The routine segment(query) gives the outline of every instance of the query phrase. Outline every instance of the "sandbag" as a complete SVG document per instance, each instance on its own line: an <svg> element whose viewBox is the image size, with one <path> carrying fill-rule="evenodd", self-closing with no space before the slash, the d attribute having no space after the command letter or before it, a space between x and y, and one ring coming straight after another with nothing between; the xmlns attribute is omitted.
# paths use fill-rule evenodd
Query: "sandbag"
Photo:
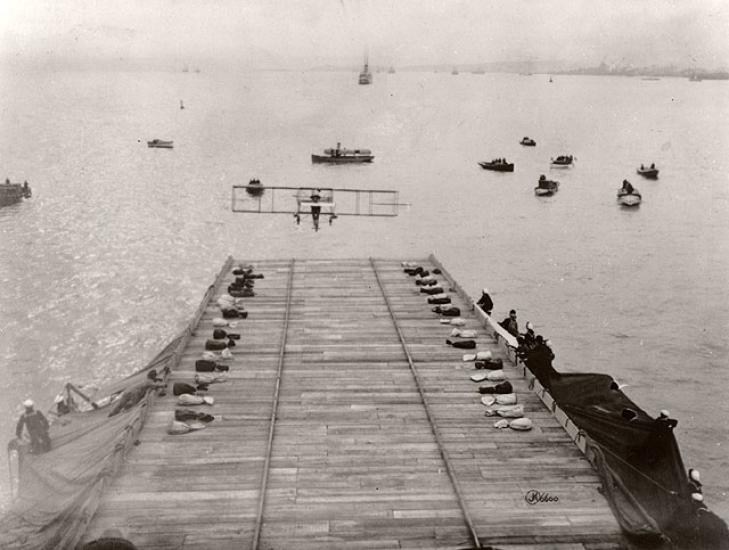
<svg viewBox="0 0 729 550"><path fill-rule="evenodd" d="M479 392L482 394L509 394L513 393L513 387L509 381L500 382L494 386L483 386L479 387Z"/></svg>
<svg viewBox="0 0 729 550"><path fill-rule="evenodd" d="M446 296L442 297L431 297L427 299L428 304L440 304L438 305L446 304L450 304L451 300L449 296Z"/></svg>
<svg viewBox="0 0 729 550"><path fill-rule="evenodd" d="M492 408L488 408L484 413L486 417L495 416L499 416L505 418L519 418L523 417L524 412L523 405L518 404L516 405L497 405Z"/></svg>
<svg viewBox="0 0 729 550"><path fill-rule="evenodd" d="M473 340L454 341L454 340L447 339L446 342L449 345L456 348L465 349L473 349L477 347L477 343Z"/></svg>
<svg viewBox="0 0 729 550"><path fill-rule="evenodd" d="M208 339L205 343L205 349L214 351L226 349L228 346L228 342L212 339Z"/></svg>
<svg viewBox="0 0 729 550"><path fill-rule="evenodd" d="M215 416L200 411L196 411L189 409L175 409L175 420L182 422L195 421L206 422L210 422L214 420Z"/></svg>
<svg viewBox="0 0 729 550"><path fill-rule="evenodd" d="M509 428L519 431L527 431L532 429L533 425L531 420L527 418L519 418L509 422Z"/></svg>
<svg viewBox="0 0 729 550"><path fill-rule="evenodd" d="M178 403L185 405L203 405L201 404L214 405L214 399L209 396L203 396L187 394L182 394L178 396Z"/></svg>
<svg viewBox="0 0 729 550"><path fill-rule="evenodd" d="M435 295L444 294L445 292L443 288L438 286L430 286L426 287L421 287L419 292L425 294L430 295Z"/></svg>
<svg viewBox="0 0 729 550"><path fill-rule="evenodd" d="M468 330L456 328L453 328L450 334L451 337L474 338L478 335L476 330Z"/></svg>
<svg viewBox="0 0 729 550"><path fill-rule="evenodd" d="M213 318L212 322L214 327L229 327L233 328L237 327L235 322L230 322L220 317L215 317L217 318Z"/></svg>
<svg viewBox="0 0 729 550"><path fill-rule="evenodd" d="M197 390L196 387L184 382L174 382L173 387L173 395L178 396L184 394L196 394Z"/></svg>
<svg viewBox="0 0 729 550"><path fill-rule="evenodd" d="M475 362L475 368L478 369L499 370L503 369L503 361L500 357L496 359L486 360L481 361L477 360Z"/></svg>
<svg viewBox="0 0 729 550"><path fill-rule="evenodd" d="M494 395L496 403L502 405L509 405L517 403L517 397L515 393L509 394L496 394Z"/></svg>

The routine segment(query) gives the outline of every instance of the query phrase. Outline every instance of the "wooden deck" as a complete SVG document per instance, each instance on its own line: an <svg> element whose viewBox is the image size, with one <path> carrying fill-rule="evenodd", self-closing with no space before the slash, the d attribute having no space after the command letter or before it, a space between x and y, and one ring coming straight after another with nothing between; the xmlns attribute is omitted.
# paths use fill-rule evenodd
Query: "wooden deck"
<svg viewBox="0 0 729 550"><path fill-rule="evenodd" d="M624 547L618 525L599 489L600 482L583 455L541 400L530 390L521 370L509 364L505 371L535 428L529 432L493 429L494 418L485 418L476 383L470 381L474 363L462 362L463 351L444 344L452 327L444 325L397 260L265 260L254 265L266 278L255 282L256 296L245 300L250 317L229 330L241 333L227 382L209 387L216 405L204 408L217 418L203 430L175 436L165 433L176 404L171 392L154 402L139 441L103 499L84 540L90 540L108 528L118 528L141 549L301 549L478 548L603 549ZM170 379L189 382L219 310L212 300ZM478 349L507 357L456 292L448 292L472 329L478 329ZM524 495L531 489L557 497L558 501L528 504ZM214 295L222 294L235 276L226 272ZM430 259L419 264L432 268Z"/></svg>

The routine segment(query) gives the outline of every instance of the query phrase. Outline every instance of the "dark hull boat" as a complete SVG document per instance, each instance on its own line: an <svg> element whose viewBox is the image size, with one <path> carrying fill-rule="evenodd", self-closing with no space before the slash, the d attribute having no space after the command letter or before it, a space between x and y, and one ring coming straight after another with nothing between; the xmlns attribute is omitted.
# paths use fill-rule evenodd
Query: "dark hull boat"
<svg viewBox="0 0 729 550"><path fill-rule="evenodd" d="M526 146L536 146L536 141L530 138L526 137L524 137L520 142L521 145Z"/></svg>
<svg viewBox="0 0 729 550"><path fill-rule="evenodd" d="M357 154L335 156L333 155L320 155L312 154L311 157L313 163L347 164L350 163L370 163L375 157L371 155L355 155Z"/></svg>
<svg viewBox="0 0 729 550"><path fill-rule="evenodd" d="M484 169L487 170L503 172L514 172L514 163L499 163L491 161L491 162L481 162L477 163Z"/></svg>
<svg viewBox="0 0 729 550"><path fill-rule="evenodd" d="M551 168L566 168L572 166L574 159L572 155L567 156L561 155L556 158L551 160Z"/></svg>
<svg viewBox="0 0 729 550"><path fill-rule="evenodd" d="M657 179L658 177L659 170L655 168L639 168L636 173L648 179Z"/></svg>
<svg viewBox="0 0 729 550"><path fill-rule="evenodd" d="M323 155L311 154L312 163L346 164L353 163L368 163L373 161L374 157L369 149L350 149L342 148L339 142L336 148L324 150Z"/></svg>
<svg viewBox="0 0 729 550"><path fill-rule="evenodd" d="M11 183L7 181L4 183L0 184L0 206L6 206L20 201L24 198L30 198L32 195L31 189L27 184Z"/></svg>
<svg viewBox="0 0 729 550"><path fill-rule="evenodd" d="M543 179L545 180L539 180L538 186L534 188L535 195L540 196L550 196L554 194L558 191L559 185L558 181Z"/></svg>
<svg viewBox="0 0 729 550"><path fill-rule="evenodd" d="M173 141L167 141L156 139L147 142L148 148L162 148L173 149Z"/></svg>

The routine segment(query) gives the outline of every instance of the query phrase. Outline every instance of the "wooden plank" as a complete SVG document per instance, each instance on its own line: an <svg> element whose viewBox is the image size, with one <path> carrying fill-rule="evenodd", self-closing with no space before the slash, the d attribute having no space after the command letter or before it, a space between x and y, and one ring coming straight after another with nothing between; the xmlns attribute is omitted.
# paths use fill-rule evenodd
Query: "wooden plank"
<svg viewBox="0 0 729 550"><path fill-rule="evenodd" d="M469 533L401 345L369 259L319 260L296 260L286 348L263 517L260 547L339 548L435 548L463 546ZM573 442L574 426L567 423L568 434L531 389L523 368L513 366L500 346L470 310L470 299L445 274L435 276L467 322L467 328L478 330L477 347L505 360L505 373L535 426L531 433L494 429L494 417L485 417L477 386L468 378L476 369L462 359L464 351L445 345L452 327L441 323L424 295L396 260L376 260L378 274L420 378L438 430L482 543L522 549L539 547L570 550L590 544L605 548L619 548L620 530L599 490L599 480ZM171 393L153 402L147 423L121 474L108 490L86 536L88 540L108 527L119 526L142 548L250 548L256 514L286 301L287 260L263 260L254 265L266 278L255 280L255 296L243 300L250 317L228 330L240 333L225 383L211 385L207 393L215 398L215 406L206 408L217 418L203 430L173 437L165 432L177 403ZM205 310L170 378L174 381L190 381L219 311L214 301ZM542 506L527 505L523 495L531 489L557 494L560 501ZM218 292L219 296L236 277L228 272ZM437 266L429 260L418 260L428 270Z"/></svg>

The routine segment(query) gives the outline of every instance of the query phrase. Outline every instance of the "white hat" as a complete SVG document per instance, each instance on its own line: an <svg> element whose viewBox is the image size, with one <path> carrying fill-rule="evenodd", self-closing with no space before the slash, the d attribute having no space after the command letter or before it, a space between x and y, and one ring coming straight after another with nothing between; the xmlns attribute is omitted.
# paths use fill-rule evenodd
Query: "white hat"
<svg viewBox="0 0 729 550"><path fill-rule="evenodd" d="M488 294L489 292L487 288L485 286L482 290L483 295L484 294Z"/></svg>
<svg viewBox="0 0 729 550"><path fill-rule="evenodd" d="M691 479L697 482L700 482L700 476L699 471L695 469L691 469L690 471L690 475Z"/></svg>
<svg viewBox="0 0 729 550"><path fill-rule="evenodd" d="M64 398L62 394L59 394L55 397L54 402L55 404L60 403L64 401Z"/></svg>
<svg viewBox="0 0 729 550"><path fill-rule="evenodd" d="M34 403L31 399L27 399L21 404L26 408L30 408L34 407Z"/></svg>
<svg viewBox="0 0 729 550"><path fill-rule="evenodd" d="M703 502L703 495L700 493L692 493L691 496L693 499L699 502Z"/></svg>
<svg viewBox="0 0 729 550"><path fill-rule="evenodd" d="M663 417L670 417L670 413L669 411L664 409L660 411L660 415Z"/></svg>
<svg viewBox="0 0 729 550"><path fill-rule="evenodd" d="M551 348L551 341L549 339L545 339L544 342L544 343L546 346Z"/></svg>
<svg viewBox="0 0 729 550"><path fill-rule="evenodd" d="M529 320L528 322L527 320L526 327L528 330L533 329L533 325Z"/></svg>

